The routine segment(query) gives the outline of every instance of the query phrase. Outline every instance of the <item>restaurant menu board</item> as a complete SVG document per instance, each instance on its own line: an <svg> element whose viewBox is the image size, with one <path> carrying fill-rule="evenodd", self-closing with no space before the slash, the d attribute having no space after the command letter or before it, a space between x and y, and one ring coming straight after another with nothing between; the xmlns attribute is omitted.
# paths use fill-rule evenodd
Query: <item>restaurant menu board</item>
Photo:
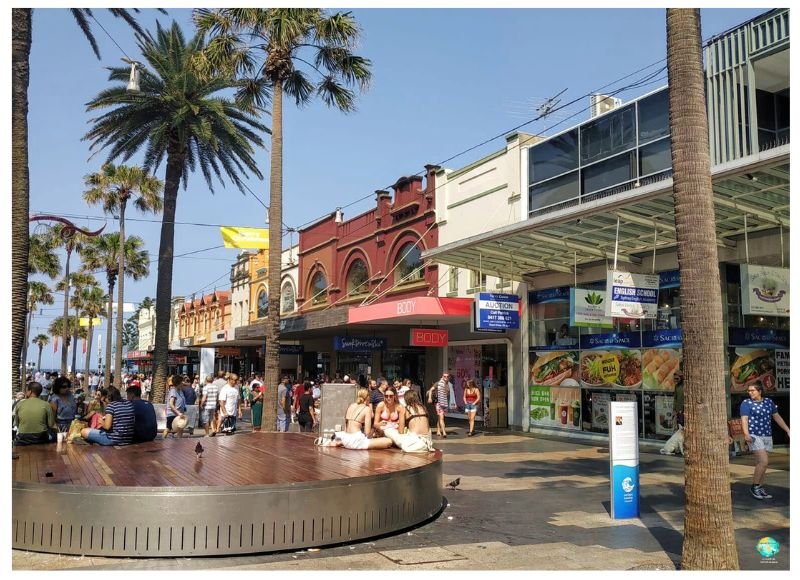
<svg viewBox="0 0 800 580"><path fill-rule="evenodd" d="M642 361L643 371L642 375L643 381L643 389L673 392L682 379L682 348L663 348L661 349L647 349L643 351Z"/></svg>
<svg viewBox="0 0 800 580"><path fill-rule="evenodd" d="M540 351L531 354L531 361L529 377L529 384L533 385L577 387L579 355L577 351Z"/></svg>
<svg viewBox="0 0 800 580"><path fill-rule="evenodd" d="M777 391L782 392L788 392L790 383L790 351L788 350L779 349L775 351L776 363L776 369Z"/></svg>
<svg viewBox="0 0 800 580"><path fill-rule="evenodd" d="M671 435L674 431L674 397L667 395L655 395L655 432L659 435Z"/></svg>
<svg viewBox="0 0 800 580"><path fill-rule="evenodd" d="M591 407L592 413L591 423L593 429L608 430L608 418L610 399L610 393L592 393L591 397L592 403Z"/></svg>
<svg viewBox="0 0 800 580"><path fill-rule="evenodd" d="M530 421L531 425L561 428L566 429L579 430L581 425L581 416L580 389L576 387L553 387L533 385L530 388Z"/></svg>
<svg viewBox="0 0 800 580"><path fill-rule="evenodd" d="M745 393L748 387L758 381L763 385L765 393L777 393L775 351L770 349L747 348L743 347L729 347L731 393Z"/></svg>

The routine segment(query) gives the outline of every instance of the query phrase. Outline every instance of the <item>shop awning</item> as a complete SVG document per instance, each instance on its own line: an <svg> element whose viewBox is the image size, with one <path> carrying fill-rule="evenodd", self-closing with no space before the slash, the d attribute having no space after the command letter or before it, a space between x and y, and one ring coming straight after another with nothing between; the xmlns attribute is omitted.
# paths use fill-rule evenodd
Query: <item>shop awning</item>
<svg viewBox="0 0 800 580"><path fill-rule="evenodd" d="M542 211L523 221L423 252L423 258L438 263L473 270L501 278L525 281L525 276L550 271L573 274L576 262L579 275L582 267L604 262L613 263L617 222L619 218L619 245L617 259L623 264L639 266L656 250L670 249L676 247L675 210L672 195L673 179L665 175L661 180L588 196ZM712 173L718 247L735 248L742 242L745 230L749 233L782 228L789 232L789 145L785 145L714 167Z"/></svg>
<svg viewBox="0 0 800 580"><path fill-rule="evenodd" d="M468 321L471 313L471 307L473 300L469 298L445 298L426 296L417 297L350 308L348 314L348 324L368 323L373 324L394 324L398 323L407 325L424 324L444 324Z"/></svg>

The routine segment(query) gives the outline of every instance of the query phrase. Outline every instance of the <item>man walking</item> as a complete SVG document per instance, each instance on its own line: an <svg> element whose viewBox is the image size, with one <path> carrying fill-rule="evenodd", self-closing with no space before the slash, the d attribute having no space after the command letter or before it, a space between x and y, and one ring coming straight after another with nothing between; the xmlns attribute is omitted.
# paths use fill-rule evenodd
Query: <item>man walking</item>
<svg viewBox="0 0 800 580"><path fill-rule="evenodd" d="M291 408L288 394L291 387L288 377L285 374L278 386L278 390L277 397L278 401L277 406L277 430L280 432L287 432L288 430L289 419L291 414Z"/></svg>
<svg viewBox="0 0 800 580"><path fill-rule="evenodd" d="M236 386L239 377L234 373L229 373L226 385L220 390L219 394L220 426L223 433L228 434L233 433L236 429L236 425L237 413L239 413L239 390Z"/></svg>
<svg viewBox="0 0 800 580"><path fill-rule="evenodd" d="M203 388L199 406L200 412L200 422L204 429L206 436L215 436L219 428L217 408L219 397L219 389L212 374L208 374L205 379L205 385Z"/></svg>

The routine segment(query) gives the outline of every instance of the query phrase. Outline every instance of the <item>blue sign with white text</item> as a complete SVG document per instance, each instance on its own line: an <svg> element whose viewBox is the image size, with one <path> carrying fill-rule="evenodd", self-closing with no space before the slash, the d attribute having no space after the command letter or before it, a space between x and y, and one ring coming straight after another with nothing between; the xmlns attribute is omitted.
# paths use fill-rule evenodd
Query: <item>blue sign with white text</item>
<svg viewBox="0 0 800 580"><path fill-rule="evenodd" d="M666 330L648 331L642 332L642 347L668 348L678 348L682 346L683 338L681 329L664 329Z"/></svg>
<svg viewBox="0 0 800 580"><path fill-rule="evenodd" d="M659 272L659 288L662 289L676 288L680 287L680 274L679 270L670 270L672 271Z"/></svg>
<svg viewBox="0 0 800 580"><path fill-rule="evenodd" d="M598 334L582 335L580 338L580 349L588 350L593 349L602 349L606 350L615 348L622 349L639 348L641 344L639 333L611 333L607 334Z"/></svg>
<svg viewBox="0 0 800 580"><path fill-rule="evenodd" d="M475 323L475 331L487 330L491 331L518 330L520 323L519 309L520 303L519 297L515 294L487 293L479 293L476 298Z"/></svg>
<svg viewBox="0 0 800 580"><path fill-rule="evenodd" d="M638 464L634 461L624 461L619 462L615 462L612 468L612 490L613 495L612 502L613 510L612 519L626 519L639 517L640 513L639 504L639 469Z"/></svg>
<svg viewBox="0 0 800 580"><path fill-rule="evenodd" d="M785 330L764 328L737 328L731 327L729 330L729 345L734 346L744 346L766 348L772 347L782 349L789 348L789 332Z"/></svg>
<svg viewBox="0 0 800 580"><path fill-rule="evenodd" d="M570 287L566 286L548 289L529 291L529 304L555 303L562 302L569 302L570 296Z"/></svg>

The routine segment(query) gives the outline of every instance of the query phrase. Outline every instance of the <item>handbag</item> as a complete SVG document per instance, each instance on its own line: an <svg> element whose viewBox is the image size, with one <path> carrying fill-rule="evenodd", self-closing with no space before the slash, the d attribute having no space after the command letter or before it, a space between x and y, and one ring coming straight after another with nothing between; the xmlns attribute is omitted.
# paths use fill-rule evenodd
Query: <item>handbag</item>
<svg viewBox="0 0 800 580"><path fill-rule="evenodd" d="M231 433L235 431L235 417L232 415L228 415L224 417L221 431L225 433Z"/></svg>

